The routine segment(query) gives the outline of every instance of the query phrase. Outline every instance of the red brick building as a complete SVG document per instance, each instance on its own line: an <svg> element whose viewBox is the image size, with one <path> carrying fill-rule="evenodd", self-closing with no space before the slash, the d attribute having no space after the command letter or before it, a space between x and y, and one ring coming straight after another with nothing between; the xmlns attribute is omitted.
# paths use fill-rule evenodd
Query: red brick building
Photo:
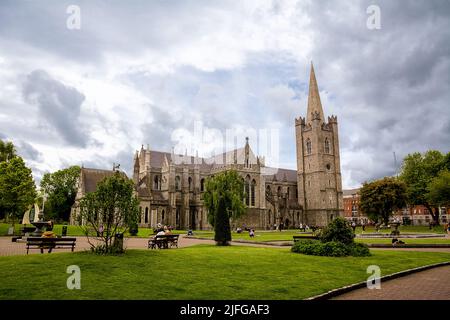
<svg viewBox="0 0 450 320"><path fill-rule="evenodd" d="M344 216L347 220L351 220L361 224L363 222L367 224L369 221L367 217L362 213L359 207L359 202L360 198L359 193L359 188L355 189L343 190ZM428 225L432 221L432 217L429 212L428 209L421 205L416 206L408 206L396 212L395 215L402 220L403 224L414 225ZM450 208L440 207L440 223L447 223L450 216Z"/></svg>

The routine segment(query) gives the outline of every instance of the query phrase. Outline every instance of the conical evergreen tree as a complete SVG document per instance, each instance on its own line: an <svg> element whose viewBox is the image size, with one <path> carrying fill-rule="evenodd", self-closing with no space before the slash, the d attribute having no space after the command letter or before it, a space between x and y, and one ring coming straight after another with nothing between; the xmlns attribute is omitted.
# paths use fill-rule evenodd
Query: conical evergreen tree
<svg viewBox="0 0 450 320"><path fill-rule="evenodd" d="M218 198L218 204L215 215L215 223L214 227L215 233L215 240L217 244L223 246L228 245L231 240L231 229L229 219L229 215L227 211L225 200L222 198Z"/></svg>

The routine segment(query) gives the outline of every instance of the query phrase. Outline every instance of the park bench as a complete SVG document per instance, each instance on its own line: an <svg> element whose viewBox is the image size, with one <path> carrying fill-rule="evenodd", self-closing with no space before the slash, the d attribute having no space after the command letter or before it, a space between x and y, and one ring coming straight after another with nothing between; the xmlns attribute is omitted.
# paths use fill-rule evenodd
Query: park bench
<svg viewBox="0 0 450 320"><path fill-rule="evenodd" d="M157 235L148 240L148 248L151 249L157 249L155 248L163 249L167 249L171 247L177 247L178 249L178 241L179 235L177 234L169 235Z"/></svg>
<svg viewBox="0 0 450 320"><path fill-rule="evenodd" d="M300 240L305 240L310 239L317 240L318 238L318 236L310 235L307 235L303 236L293 236L294 243L295 242L296 242Z"/></svg>
<svg viewBox="0 0 450 320"><path fill-rule="evenodd" d="M67 247L71 247L71 251L73 252L75 247L76 238L63 237L59 238L54 238L34 237L28 237L26 244L27 250L27 254L29 253L29 249L40 249L41 253L44 253L44 249L48 249L48 253L51 253L52 250L56 248Z"/></svg>

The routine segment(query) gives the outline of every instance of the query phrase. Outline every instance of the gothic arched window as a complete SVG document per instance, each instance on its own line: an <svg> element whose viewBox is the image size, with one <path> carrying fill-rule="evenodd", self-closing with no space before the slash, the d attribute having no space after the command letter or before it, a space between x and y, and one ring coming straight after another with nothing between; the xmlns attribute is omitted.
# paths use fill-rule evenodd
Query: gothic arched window
<svg viewBox="0 0 450 320"><path fill-rule="evenodd" d="M324 148L325 146L324 150L325 148L325 153L328 154L330 153L330 144L328 138L326 138L325 140L325 144Z"/></svg>
<svg viewBox="0 0 450 320"><path fill-rule="evenodd" d="M200 182L200 186L202 193L204 190L204 186L205 180L203 177Z"/></svg>
<svg viewBox="0 0 450 320"><path fill-rule="evenodd" d="M156 190L161 190L161 180L160 176L156 175L155 174L154 181L154 185L153 189Z"/></svg>
<svg viewBox="0 0 450 320"><path fill-rule="evenodd" d="M245 204L248 206L250 203L250 177L248 174L245 180L245 196L246 194L245 200Z"/></svg>
<svg viewBox="0 0 450 320"><path fill-rule="evenodd" d="M311 154L312 150L312 147L311 140L308 138L306 142L306 144L307 154Z"/></svg>
<svg viewBox="0 0 450 320"><path fill-rule="evenodd" d="M255 206L255 195L256 181L254 180L252 180L251 185L251 190L250 194L251 192L250 198L251 206Z"/></svg>
<svg viewBox="0 0 450 320"><path fill-rule="evenodd" d="M189 176L188 181L189 191L192 191L193 189L193 185L191 176L190 178Z"/></svg>
<svg viewBox="0 0 450 320"><path fill-rule="evenodd" d="M181 177L177 176L175 178L175 188L176 190L180 190L180 178Z"/></svg>
<svg viewBox="0 0 450 320"><path fill-rule="evenodd" d="M149 217L148 216L149 210L147 206L145 209L145 215L144 220L146 224L148 223L148 219Z"/></svg>

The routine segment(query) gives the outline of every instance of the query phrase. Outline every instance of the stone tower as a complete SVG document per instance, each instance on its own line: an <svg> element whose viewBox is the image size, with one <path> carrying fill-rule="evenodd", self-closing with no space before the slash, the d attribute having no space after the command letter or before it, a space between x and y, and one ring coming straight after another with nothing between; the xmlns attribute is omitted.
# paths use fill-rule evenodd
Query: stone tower
<svg viewBox="0 0 450 320"><path fill-rule="evenodd" d="M308 104L306 118L302 117L295 119L297 160L297 178L298 200L303 209L303 222L309 225L325 226L333 219L338 216L343 216L343 201L338 130L337 117L331 115L326 123L313 66L311 62Z"/></svg>

